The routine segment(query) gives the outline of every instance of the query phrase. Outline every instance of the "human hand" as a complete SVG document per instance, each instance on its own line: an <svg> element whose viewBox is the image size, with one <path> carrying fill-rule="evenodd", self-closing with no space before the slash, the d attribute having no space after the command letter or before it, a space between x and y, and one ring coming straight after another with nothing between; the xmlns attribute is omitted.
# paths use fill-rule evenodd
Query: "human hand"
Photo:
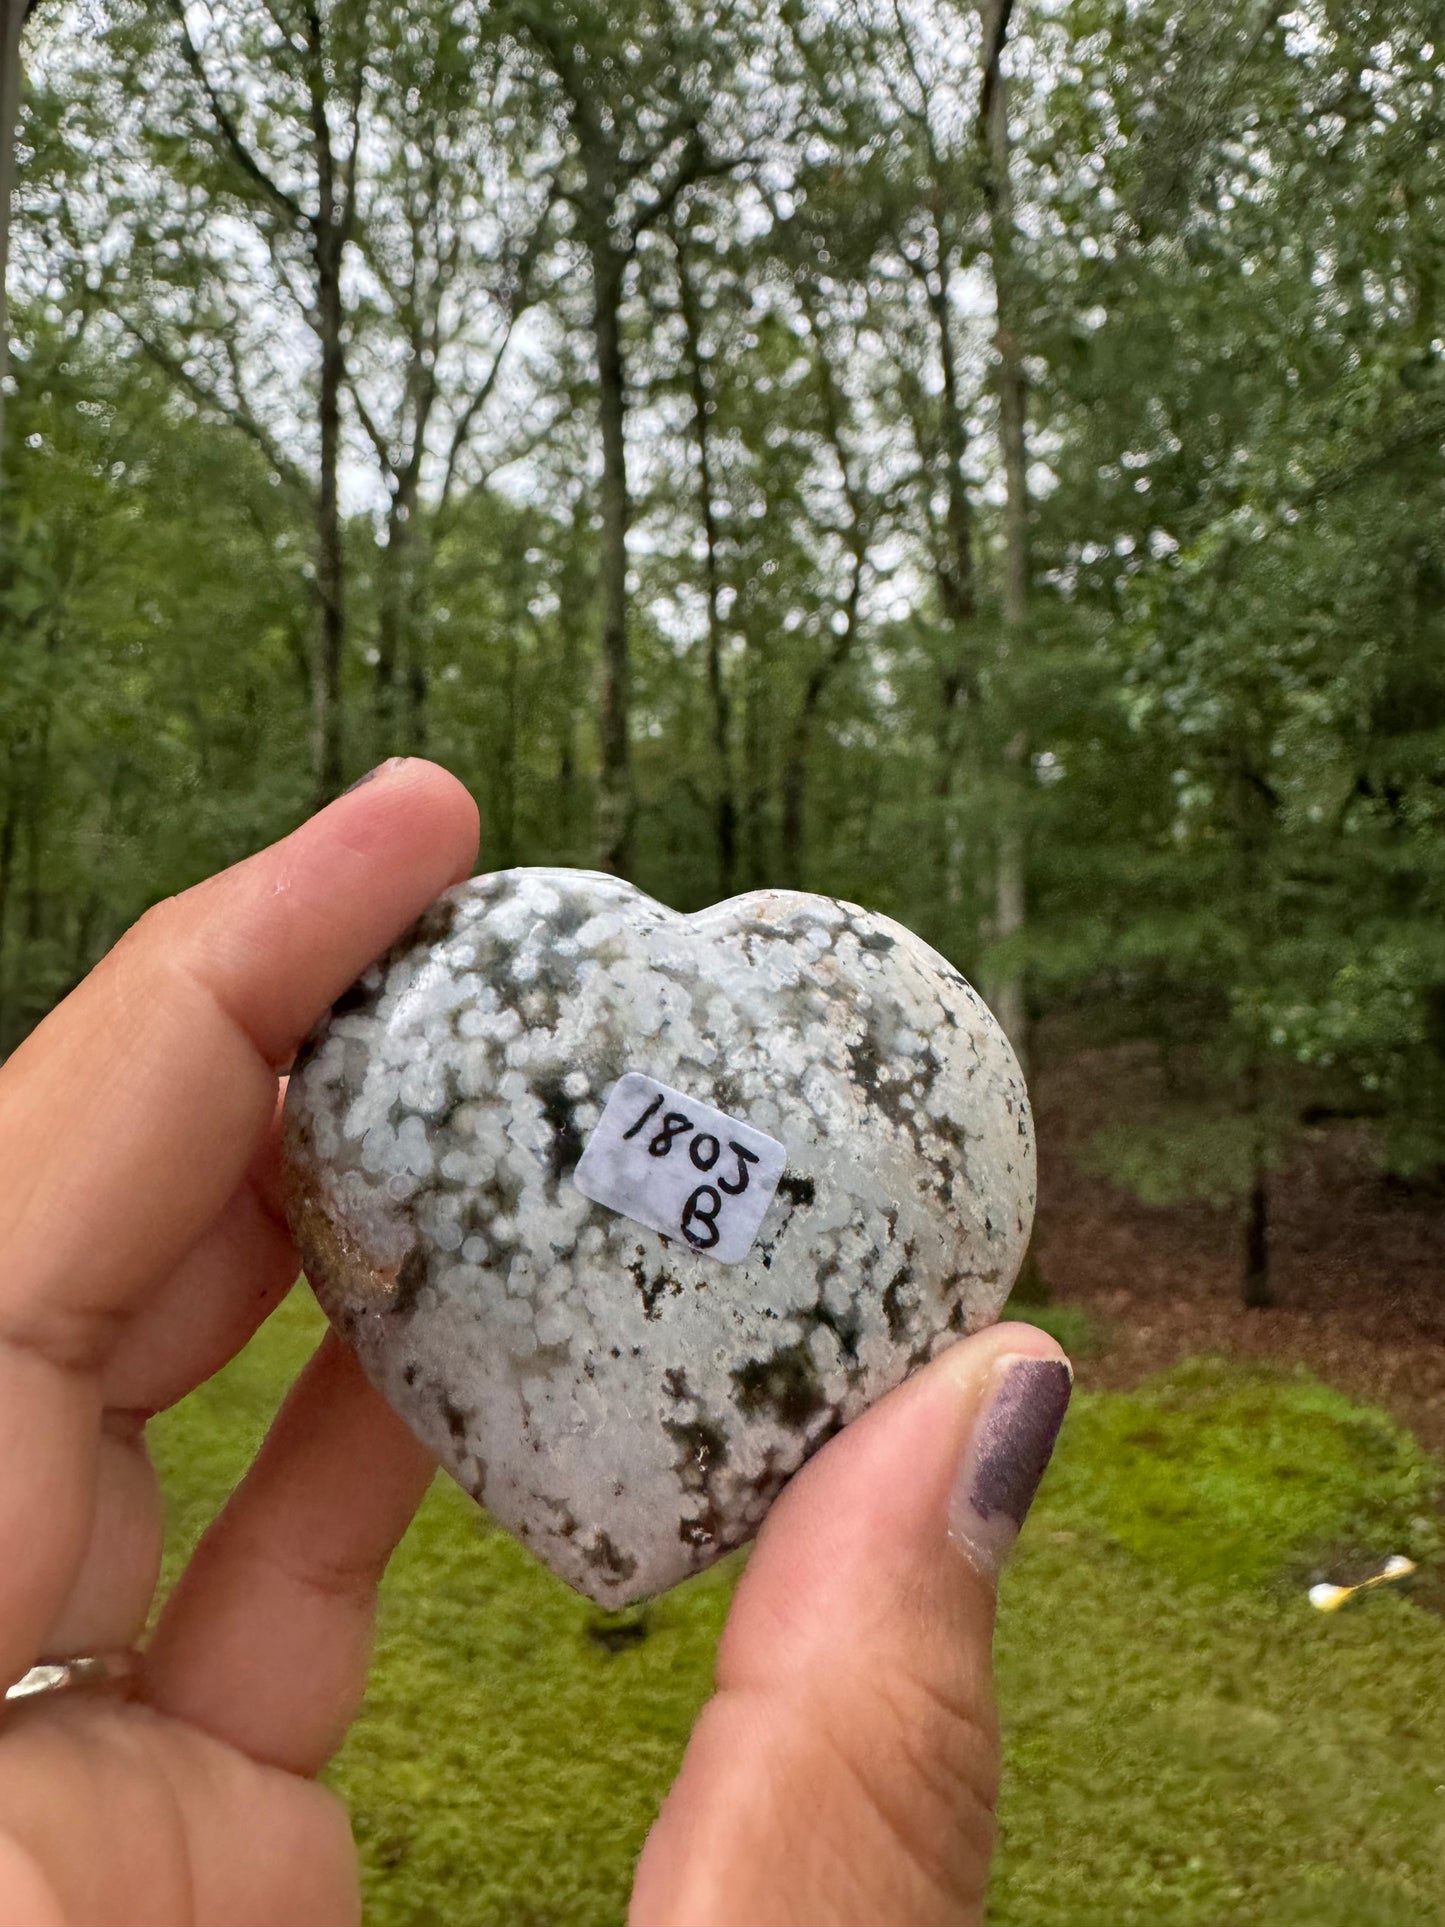
<svg viewBox="0 0 1445 1927"><path fill-rule="evenodd" d="M826 1445L786 1488L767 1518L734 1600L717 1659L717 1691L694 1728L681 1771L641 1855L629 1918L631 1927L967 1927L983 1917L1000 1759L991 1665L996 1579L1042 1476L1067 1405L1073 1375L1055 1342L1029 1325L1004 1323L954 1346Z"/></svg>
<svg viewBox="0 0 1445 1927"><path fill-rule="evenodd" d="M278 1200L278 1073L316 1017L440 891L469 872L477 844L476 809L460 785L432 765L394 763L269 850L151 911L0 1071L0 1141L6 1262L0 1277L0 1685L40 1660L127 1649L144 1631L157 1582L164 1520L144 1441L144 1422L218 1370L290 1287L299 1267ZM86 1691L0 1708L0 1920L7 1927L182 1927L320 1926L358 1916L357 1866L344 1808L311 1778L336 1748L361 1699L377 1579L431 1477L432 1461L364 1380L348 1351L328 1338L301 1377L248 1476L205 1538L162 1615L133 1701Z"/></svg>
<svg viewBox="0 0 1445 1927"><path fill-rule="evenodd" d="M396 763L277 846L150 913L0 1072L0 1153L7 1171L8 1262L0 1294L0 1682L39 1660L126 1649L145 1627L159 1571L162 1508L144 1447L144 1422L220 1368L284 1293L298 1269L277 1196L278 1072L321 1010L473 859L476 812L460 786L431 765ZM1057 1358L1043 1335L1009 1325L957 1346L821 1452L776 1506L739 1593L719 1661L719 1684L638 1870L637 1924L967 1920L977 1911L986 1871L996 1759L988 1669L993 1570L1032 1491L1066 1395L1060 1366L1008 1373L1008 1357ZM343 1808L311 1778L338 1745L361 1699L378 1577L428 1483L432 1462L368 1386L344 1347L328 1338L303 1374L252 1469L201 1545L161 1616L134 1697L48 1696L0 1711L0 1921L19 1927L114 1923L314 1926L357 1918L357 1866Z"/></svg>

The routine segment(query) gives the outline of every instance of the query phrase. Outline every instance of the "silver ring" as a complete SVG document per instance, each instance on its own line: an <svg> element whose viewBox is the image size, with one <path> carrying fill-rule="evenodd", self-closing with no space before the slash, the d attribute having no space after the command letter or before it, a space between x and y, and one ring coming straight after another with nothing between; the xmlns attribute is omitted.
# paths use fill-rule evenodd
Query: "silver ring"
<svg viewBox="0 0 1445 1927"><path fill-rule="evenodd" d="M66 1695L83 1690L124 1690L132 1686L138 1678L141 1664L140 1654L133 1648L108 1653L37 1663L4 1691L5 1705L32 1700L44 1696Z"/></svg>

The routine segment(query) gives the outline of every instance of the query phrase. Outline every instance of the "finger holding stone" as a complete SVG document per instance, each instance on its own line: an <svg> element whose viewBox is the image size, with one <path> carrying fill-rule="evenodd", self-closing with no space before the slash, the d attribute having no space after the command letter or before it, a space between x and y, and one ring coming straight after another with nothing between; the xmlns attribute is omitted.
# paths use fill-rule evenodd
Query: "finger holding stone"
<svg viewBox="0 0 1445 1927"><path fill-rule="evenodd" d="M195 1245L137 1309L102 1371L106 1409L149 1417L168 1408L205 1381L239 1351L294 1284L301 1268L281 1204L279 1169L282 1120L279 1100L272 1126L242 1183Z"/></svg>
<svg viewBox="0 0 1445 1927"><path fill-rule="evenodd" d="M0 1074L0 1162L8 1176L0 1220L8 1259L0 1284L0 1569L8 1575L0 1633L0 1673L12 1678L33 1660L78 1572L91 1533L102 1399L98 1373L152 1281L171 1272L230 1198L273 1119L277 1075L314 1019L441 889L467 872L475 850L476 810L460 784L428 764L406 763L328 808L281 843L152 911L13 1055Z"/></svg>
<svg viewBox="0 0 1445 1927"><path fill-rule="evenodd" d="M328 1334L287 1400L249 1474L205 1536L165 1608L146 1659L146 1696L153 1706L241 1749L257 1761L305 1774L315 1773L333 1753L359 1708L370 1653L378 1583L431 1479L435 1462L366 1380L354 1356L334 1334Z"/></svg>
<svg viewBox="0 0 1445 1927"><path fill-rule="evenodd" d="M718 1656L718 1692L695 1729L680 1776L644 1849L630 1918L634 1927L706 1927L742 1919L761 1927L898 1923L951 1927L981 1918L999 1763L990 1656L996 1575L1038 1484L1069 1396L1070 1370L1054 1342L1029 1326L1004 1324L953 1347L823 1448L786 1490L769 1517L739 1589Z"/></svg>
<svg viewBox="0 0 1445 1927"><path fill-rule="evenodd" d="M43 1657L127 1647L143 1634L159 1574L164 1532L162 1500L146 1447L145 1422L183 1397L233 1357L291 1286L298 1270L295 1252L282 1220L277 1190L280 1106L274 1127L243 1183L218 1218L167 1280L143 1301L100 1372L105 1406L98 1449L89 1538L72 1583L44 1640Z"/></svg>
<svg viewBox="0 0 1445 1927"><path fill-rule="evenodd" d="M196 1731L160 1720L140 1704L118 1704L110 1695L81 1693L49 1703L38 1699L12 1710L0 1748L0 1919L14 1927L308 1927L337 1927L360 1921L356 1855L344 1807L329 1791L262 1768Z"/></svg>
<svg viewBox="0 0 1445 1927"><path fill-rule="evenodd" d="M106 1414L95 1456L94 1495L88 1537L71 1584L42 1641L39 1658L58 1658L111 1651L133 1645L144 1633L159 1576L164 1540L164 1513L158 1482L147 1452L142 1423L128 1415Z"/></svg>
<svg viewBox="0 0 1445 1927"><path fill-rule="evenodd" d="M171 1269L202 1234L240 1181L273 1118L277 1076L316 1017L437 894L469 868L476 840L475 805L453 778L427 764L403 764L385 778L339 800L277 845L151 910L9 1060L0 1079L0 1153L8 1176L4 1221L8 1263L0 1288L0 1331L66 1366L96 1363L147 1284Z"/></svg>

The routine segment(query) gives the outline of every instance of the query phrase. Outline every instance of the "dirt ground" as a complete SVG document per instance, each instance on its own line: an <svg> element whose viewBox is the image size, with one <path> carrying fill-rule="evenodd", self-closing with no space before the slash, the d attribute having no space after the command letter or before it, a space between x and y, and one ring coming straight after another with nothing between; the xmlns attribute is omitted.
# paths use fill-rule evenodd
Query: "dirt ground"
<svg viewBox="0 0 1445 1927"><path fill-rule="evenodd" d="M1273 1186L1272 1268L1276 1307L1247 1311L1240 1302L1241 1236L1238 1214L1203 1206L1150 1208L1081 1168L1071 1154L1109 1114L1117 1118L1132 1089L1146 1097L1153 1073L1146 1052L1116 1049L1078 1052L1039 1073L1034 1083L1040 1150L1040 1201L1034 1249L1043 1286L1052 1301L1081 1305L1099 1325L1100 1347L1079 1365L1082 1384L1121 1388L1193 1354L1298 1362L1350 1395L1387 1408L1433 1450L1445 1452L1445 1187L1392 1182L1373 1168L1362 1128L1335 1123L1312 1130Z"/></svg>

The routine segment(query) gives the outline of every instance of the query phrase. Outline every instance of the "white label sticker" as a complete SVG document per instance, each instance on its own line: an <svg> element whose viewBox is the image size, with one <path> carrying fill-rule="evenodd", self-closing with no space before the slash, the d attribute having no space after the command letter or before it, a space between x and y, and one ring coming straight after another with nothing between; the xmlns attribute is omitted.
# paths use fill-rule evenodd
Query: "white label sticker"
<svg viewBox="0 0 1445 1927"><path fill-rule="evenodd" d="M786 1164L785 1148L771 1136L638 1072L628 1072L618 1081L576 1167L573 1181L582 1195L727 1264L746 1257Z"/></svg>

